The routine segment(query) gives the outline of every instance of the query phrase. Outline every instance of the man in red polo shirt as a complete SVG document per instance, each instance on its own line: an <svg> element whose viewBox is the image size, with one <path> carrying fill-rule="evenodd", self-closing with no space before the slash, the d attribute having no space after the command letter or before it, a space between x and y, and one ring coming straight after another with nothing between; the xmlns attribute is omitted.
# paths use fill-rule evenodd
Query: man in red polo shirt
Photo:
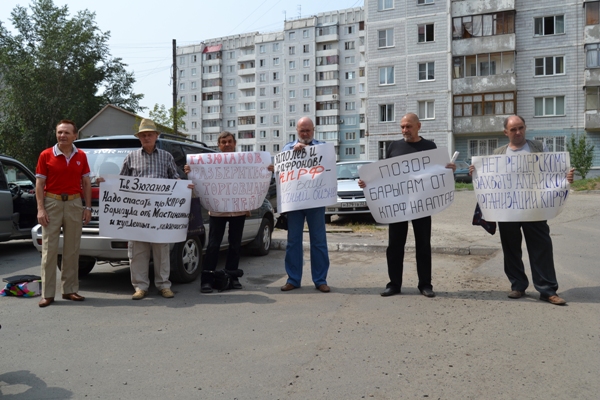
<svg viewBox="0 0 600 400"><path fill-rule="evenodd" d="M54 301L56 286L56 275L59 238L61 229L63 229L63 247L61 276L63 300L83 301L85 298L77 293L79 289L78 270L79 248L82 229L82 223L87 224L91 219L91 193L90 170L85 153L72 144L79 134L75 122L68 120L61 120L56 127L57 144L43 151L40 155L36 170L36 196L38 212L38 221L42 226L42 298L38 305L45 308ZM82 204L82 195L85 202L85 208Z"/></svg>

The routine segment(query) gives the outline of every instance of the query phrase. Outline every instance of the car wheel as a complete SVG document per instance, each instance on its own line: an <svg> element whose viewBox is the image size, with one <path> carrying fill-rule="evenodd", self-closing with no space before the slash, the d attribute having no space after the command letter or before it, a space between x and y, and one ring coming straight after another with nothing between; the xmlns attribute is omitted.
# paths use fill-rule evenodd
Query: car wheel
<svg viewBox="0 0 600 400"><path fill-rule="evenodd" d="M326 214L325 217L325 223L331 223L332 217L332 215L330 214Z"/></svg>
<svg viewBox="0 0 600 400"><path fill-rule="evenodd" d="M273 229L272 222L267 218L263 218L258 232L253 244L254 245L253 254L261 256L267 255L269 253Z"/></svg>
<svg viewBox="0 0 600 400"><path fill-rule="evenodd" d="M94 267L96 263L96 259L91 257L86 257L83 256L79 257L78 270L79 268L78 275L80 278L86 276L91 272ZM61 269L62 259L62 255L58 255L57 262L57 266L60 271Z"/></svg>
<svg viewBox="0 0 600 400"><path fill-rule="evenodd" d="M170 280L179 283L187 283L195 281L200 274L202 269L202 248L200 240L197 236L190 236L185 242L176 243L171 251L170 258L171 267Z"/></svg>

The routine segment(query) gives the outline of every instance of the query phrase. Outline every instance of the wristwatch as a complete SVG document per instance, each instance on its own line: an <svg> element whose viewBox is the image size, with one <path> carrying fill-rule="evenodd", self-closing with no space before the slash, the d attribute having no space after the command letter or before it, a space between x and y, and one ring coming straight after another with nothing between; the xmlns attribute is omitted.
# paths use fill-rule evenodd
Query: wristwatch
<svg viewBox="0 0 600 400"><path fill-rule="evenodd" d="M92 211L92 207L84 207L85 211L86 210Z"/></svg>

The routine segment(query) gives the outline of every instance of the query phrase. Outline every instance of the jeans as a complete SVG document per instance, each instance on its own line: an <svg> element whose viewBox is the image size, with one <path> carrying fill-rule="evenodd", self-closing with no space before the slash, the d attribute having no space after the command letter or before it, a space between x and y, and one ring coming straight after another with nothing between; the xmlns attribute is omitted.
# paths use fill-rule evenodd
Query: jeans
<svg viewBox="0 0 600 400"><path fill-rule="evenodd" d="M203 271L214 271L217 266L220 248L225 231L226 225L229 221L228 244L229 244L226 264L225 267L226 270L238 270L241 250L241 244L246 215L232 217L216 217L210 216L209 227L209 239L203 267ZM214 275L207 273L203 273L201 277L201 283L214 283Z"/></svg>
<svg viewBox="0 0 600 400"><path fill-rule="evenodd" d="M432 261L431 250L431 217L428 217L412 220L412 222L415 239L417 272L419 281L418 286L418 290L429 289L433 289L431 282ZM389 241L386 256L387 254L388 273L390 281L386 286L400 290L402 285L403 263L406 242L408 230L408 221L393 223L389 225Z"/></svg>
<svg viewBox="0 0 600 400"><path fill-rule="evenodd" d="M297 287L301 286L303 263L303 236L304 220L308 223L310 242L310 254L312 279L316 287L327 283L326 279L329 267L329 260L327 244L325 221L325 208L322 207L287 212L288 226L287 245L285 259L285 268L288 275L287 283Z"/></svg>

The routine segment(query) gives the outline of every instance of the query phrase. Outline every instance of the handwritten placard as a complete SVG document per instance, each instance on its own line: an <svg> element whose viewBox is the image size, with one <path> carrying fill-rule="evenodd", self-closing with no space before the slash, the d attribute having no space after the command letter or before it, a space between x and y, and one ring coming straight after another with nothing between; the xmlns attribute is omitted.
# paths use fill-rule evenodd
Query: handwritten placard
<svg viewBox="0 0 600 400"><path fill-rule="evenodd" d="M156 243L172 243L185 241L187 233L190 209L191 190L187 186L192 182L185 180L161 179L111 175L106 175L100 186L99 203L99 232L101 236Z"/></svg>
<svg viewBox="0 0 600 400"><path fill-rule="evenodd" d="M195 184L194 190L204 208L214 212L229 212L250 211L261 207L268 191L272 174L268 169L271 162L270 152L231 152L229 153L217 153L191 154L187 156L187 163L191 170L187 177Z"/></svg>
<svg viewBox="0 0 600 400"><path fill-rule="evenodd" d="M283 212L321 207L335 204L337 200L337 186L335 146L331 143L327 143L319 145L308 146L299 151L288 150L275 155L275 169L278 195L277 199L279 212Z"/></svg>
<svg viewBox="0 0 600 400"><path fill-rule="evenodd" d="M359 171L360 178L367 184L364 190L366 201L375 220L379 223L387 224L397 222L408 221L429 216L442 211L452 204L455 190L454 179L452 170L444 167L450 162L446 147L430 150L394 157L363 166Z"/></svg>
<svg viewBox="0 0 600 400"><path fill-rule="evenodd" d="M483 215L486 220L503 222L514 221L537 221L546 220L556 217L562 210L569 193L569 185L566 176L570 168L570 157L568 152L547 152L539 153L509 154L473 157L472 163L475 168L473 175L473 185L476 196Z"/></svg>

